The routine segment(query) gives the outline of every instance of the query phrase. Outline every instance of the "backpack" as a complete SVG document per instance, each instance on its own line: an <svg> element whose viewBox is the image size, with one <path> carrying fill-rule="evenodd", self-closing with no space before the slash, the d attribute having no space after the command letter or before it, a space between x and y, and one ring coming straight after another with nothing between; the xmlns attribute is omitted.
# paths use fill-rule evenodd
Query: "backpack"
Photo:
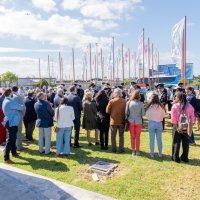
<svg viewBox="0 0 200 200"><path fill-rule="evenodd" d="M178 124L178 129L182 131L187 132L189 124L189 120L186 114L186 110L188 105L186 105L184 110L182 110L179 106L178 109L180 114Z"/></svg>

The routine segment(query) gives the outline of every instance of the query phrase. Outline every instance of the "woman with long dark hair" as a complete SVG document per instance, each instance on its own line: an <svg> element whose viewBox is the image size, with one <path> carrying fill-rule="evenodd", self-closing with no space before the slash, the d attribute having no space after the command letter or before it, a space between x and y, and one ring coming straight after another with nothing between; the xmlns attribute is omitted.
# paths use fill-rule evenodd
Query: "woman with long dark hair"
<svg viewBox="0 0 200 200"><path fill-rule="evenodd" d="M155 136L156 136L158 148L158 157L162 158L162 130L163 132L162 122L165 115L165 113L164 106L160 103L159 96L156 94L152 94L151 99L149 103L146 108L146 116L149 121L148 122L148 128L150 140L150 157L153 158L154 156L154 146Z"/></svg>
<svg viewBox="0 0 200 200"><path fill-rule="evenodd" d="M56 143L56 156L59 157L61 156L59 155L63 152L64 155L67 156L70 154L70 141L72 130L73 124L73 120L75 119L73 107L68 105L68 100L66 97L62 98L58 107L55 112L55 121L57 121L56 128L57 126Z"/></svg>
<svg viewBox="0 0 200 200"><path fill-rule="evenodd" d="M102 91L99 91L95 99L96 101L98 113L97 120L98 128L100 131L100 139L101 149L103 149L107 150L108 148L108 138L109 128L110 118L109 114L106 113L106 108L108 104L109 101L106 93L105 90L100 90Z"/></svg>
<svg viewBox="0 0 200 200"><path fill-rule="evenodd" d="M188 156L189 152L189 136L191 135L192 131L192 126L195 120L194 113L194 109L187 101L186 96L183 92L178 92L175 99L175 103L172 108L171 113L171 121L173 125L173 137L172 156L172 160L177 162L180 163L181 161L185 162L189 162ZM180 145L182 141L183 154L179 158ZM185 116L185 124L183 124L182 116ZM182 129L182 125L187 125L187 129Z"/></svg>

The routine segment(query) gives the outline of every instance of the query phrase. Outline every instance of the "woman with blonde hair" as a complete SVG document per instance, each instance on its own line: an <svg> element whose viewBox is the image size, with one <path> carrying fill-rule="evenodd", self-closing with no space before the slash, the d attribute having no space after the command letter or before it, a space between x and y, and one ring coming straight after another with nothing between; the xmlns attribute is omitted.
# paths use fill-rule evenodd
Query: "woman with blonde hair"
<svg viewBox="0 0 200 200"><path fill-rule="evenodd" d="M146 108L146 116L149 121L148 124L148 128L150 140L150 157L153 158L154 156L154 146L155 136L156 136L158 148L158 157L162 158L162 130L163 132L162 122L165 115L165 112L164 107L160 102L159 97L158 95L154 93L151 97L151 101L149 103Z"/></svg>
<svg viewBox="0 0 200 200"><path fill-rule="evenodd" d="M127 102L126 107L126 112L125 112L129 122L129 127L131 139L132 155L132 156L136 155L139 156L140 154L140 137L142 129L142 118L145 114L144 105L140 100L140 93L138 90L134 90L132 94L129 101Z"/></svg>
<svg viewBox="0 0 200 200"><path fill-rule="evenodd" d="M91 130L95 130L97 129L97 123L96 119L97 115L97 110L95 101L93 101L93 96L92 92L86 92L83 99L83 119L82 126L84 130L85 128L87 135L88 145L91 146L92 144L91 140L90 133ZM98 133L99 132L95 131L95 134L96 144L100 144L98 142Z"/></svg>

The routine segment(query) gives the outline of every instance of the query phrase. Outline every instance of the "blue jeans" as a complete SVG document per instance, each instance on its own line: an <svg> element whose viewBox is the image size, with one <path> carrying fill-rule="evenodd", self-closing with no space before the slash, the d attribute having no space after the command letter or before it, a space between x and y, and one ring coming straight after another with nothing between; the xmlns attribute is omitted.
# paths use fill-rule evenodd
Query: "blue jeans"
<svg viewBox="0 0 200 200"><path fill-rule="evenodd" d="M148 126L149 133L150 139L150 153L153 154L154 154L154 149L155 135L157 140L158 150L159 154L162 154L162 132L163 128L162 126L162 122L149 121Z"/></svg>
<svg viewBox="0 0 200 200"><path fill-rule="evenodd" d="M191 144L195 143L194 132L192 130L192 133L189 139L189 143Z"/></svg>
<svg viewBox="0 0 200 200"><path fill-rule="evenodd" d="M59 128L59 129L56 135L56 153L57 155L63 152L65 154L70 154L70 140L72 131L72 127L68 127L64 128Z"/></svg>

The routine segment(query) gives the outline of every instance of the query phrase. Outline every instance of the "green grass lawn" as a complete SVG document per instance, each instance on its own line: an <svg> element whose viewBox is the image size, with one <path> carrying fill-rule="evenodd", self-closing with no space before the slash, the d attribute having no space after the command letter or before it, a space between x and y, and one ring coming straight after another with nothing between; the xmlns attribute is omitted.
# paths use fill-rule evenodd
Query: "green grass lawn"
<svg viewBox="0 0 200 200"><path fill-rule="evenodd" d="M189 164L183 163L179 164L171 161L171 148L172 138L170 125L167 121L166 129L163 133L163 159L159 159L156 154L155 159L150 159L149 154L149 140L146 122L142 131L141 140L141 156L135 157L131 156L129 132L125 132L125 154L113 154L109 145L109 151L100 150L99 146L88 147L86 139L85 131L81 129L80 143L83 147L80 149L71 149L71 155L67 158L55 158L55 133L53 133L52 142L52 155L40 155L38 152L38 130L36 129L34 133L35 142L31 144L25 143L23 145L28 147L28 150L21 152L19 158L12 158L17 163L13 166L45 176L67 183L122 200L145 199L161 200L174 199L187 200L200 199L200 135L196 130L196 138L197 146L193 147L190 147L190 160ZM91 177L91 174L87 173L89 166L99 160L113 162L118 164L118 167L114 173L106 177L101 177L100 182L94 182ZM3 162L3 157L1 154L1 162ZM157 145L155 149L157 153Z"/></svg>

